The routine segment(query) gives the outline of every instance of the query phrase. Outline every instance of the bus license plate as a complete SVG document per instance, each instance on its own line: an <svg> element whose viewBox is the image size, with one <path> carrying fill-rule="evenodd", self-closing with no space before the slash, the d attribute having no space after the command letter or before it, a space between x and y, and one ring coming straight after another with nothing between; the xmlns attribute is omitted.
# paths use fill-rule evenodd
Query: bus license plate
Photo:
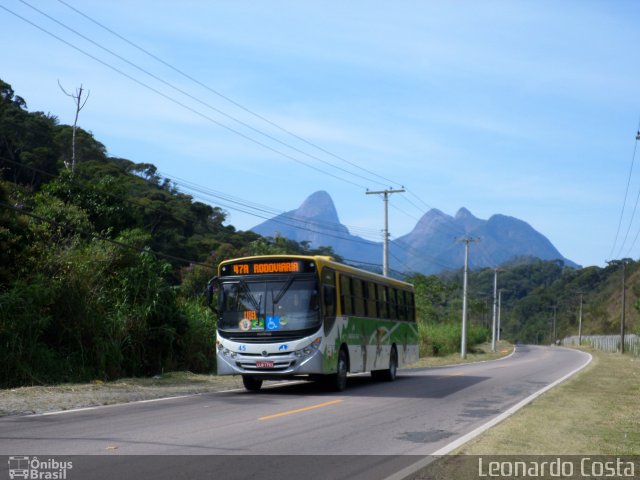
<svg viewBox="0 0 640 480"><path fill-rule="evenodd" d="M259 368L273 368L274 366L274 365L273 361L256 361L256 367Z"/></svg>

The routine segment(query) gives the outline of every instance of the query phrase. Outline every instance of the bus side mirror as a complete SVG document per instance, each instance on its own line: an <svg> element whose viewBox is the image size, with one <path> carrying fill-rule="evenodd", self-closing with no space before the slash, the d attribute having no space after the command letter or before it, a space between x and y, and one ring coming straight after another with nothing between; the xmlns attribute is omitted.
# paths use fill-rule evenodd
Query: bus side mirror
<svg viewBox="0 0 640 480"><path fill-rule="evenodd" d="M214 313L218 314L217 308L213 306L213 298L219 287L219 277L214 277L208 282L206 290L207 305Z"/></svg>

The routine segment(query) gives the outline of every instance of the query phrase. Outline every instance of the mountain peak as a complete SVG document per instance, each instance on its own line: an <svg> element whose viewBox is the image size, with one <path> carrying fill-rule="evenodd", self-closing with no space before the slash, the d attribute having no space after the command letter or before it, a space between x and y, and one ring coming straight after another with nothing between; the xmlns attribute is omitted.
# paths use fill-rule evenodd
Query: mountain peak
<svg viewBox="0 0 640 480"><path fill-rule="evenodd" d="M452 217L435 208L432 208L424 214L416 225L410 235L419 236L426 236L430 235L436 231L441 229L441 224L452 222Z"/></svg>
<svg viewBox="0 0 640 480"><path fill-rule="evenodd" d="M305 199L304 201L296 211L296 216L314 219L321 219L328 222L335 223L339 223L339 220L336 208L330 195L325 191L320 190L315 192Z"/></svg>
<svg viewBox="0 0 640 480"><path fill-rule="evenodd" d="M458 211L455 216L455 219L458 220L472 219L473 220L477 219L467 208L463 207L458 210Z"/></svg>

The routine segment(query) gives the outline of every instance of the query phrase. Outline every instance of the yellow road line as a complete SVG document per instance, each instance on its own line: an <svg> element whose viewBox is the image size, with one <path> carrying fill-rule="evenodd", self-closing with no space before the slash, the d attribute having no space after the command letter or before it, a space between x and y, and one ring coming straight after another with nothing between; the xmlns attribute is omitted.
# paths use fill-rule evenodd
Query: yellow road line
<svg viewBox="0 0 640 480"><path fill-rule="evenodd" d="M334 400L327 402L323 403L302 408L283 412L258 418L258 420L267 420L297 413L311 410L340 403L345 400Z"/></svg>

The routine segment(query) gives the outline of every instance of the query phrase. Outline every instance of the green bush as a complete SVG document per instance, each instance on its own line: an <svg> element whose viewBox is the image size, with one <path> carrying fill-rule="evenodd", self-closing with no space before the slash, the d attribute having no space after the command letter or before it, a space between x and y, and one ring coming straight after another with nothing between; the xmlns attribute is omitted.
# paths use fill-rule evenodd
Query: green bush
<svg viewBox="0 0 640 480"><path fill-rule="evenodd" d="M38 277L34 282L29 284L22 281L15 282L12 287L0 293L0 387L10 387L52 381L58 376L60 368L60 362L54 350L44 342L43 337L52 320L48 306L51 290L42 276Z"/></svg>
<svg viewBox="0 0 640 480"><path fill-rule="evenodd" d="M204 303L202 299L194 298L180 301L180 308L186 318L188 326L184 334L180 339L178 344L181 354L183 363L182 368L195 373L208 373L214 371L216 367L216 321L214 315Z"/></svg>
<svg viewBox="0 0 640 480"><path fill-rule="evenodd" d="M461 342L461 323L419 323L418 327L420 339L420 352L421 356L442 356L458 352L460 352ZM485 327L473 324L467 328L467 345L470 349L474 346L487 341L490 336L489 330Z"/></svg>

